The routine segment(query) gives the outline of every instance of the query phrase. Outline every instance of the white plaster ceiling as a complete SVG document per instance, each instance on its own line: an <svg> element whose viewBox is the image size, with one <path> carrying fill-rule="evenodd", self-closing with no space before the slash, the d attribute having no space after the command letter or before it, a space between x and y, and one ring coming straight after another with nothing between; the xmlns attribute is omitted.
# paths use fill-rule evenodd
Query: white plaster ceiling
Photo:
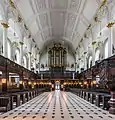
<svg viewBox="0 0 115 120"><path fill-rule="evenodd" d="M83 36L85 32L85 31L93 18L94 14L95 14L97 9L102 1L98 0L14 0L14 1L18 8L25 21L26 24L31 32L32 35L37 43L38 47L41 48L43 47L44 43L48 40L62 40L69 41L73 46L75 48L78 46L79 42Z"/></svg>

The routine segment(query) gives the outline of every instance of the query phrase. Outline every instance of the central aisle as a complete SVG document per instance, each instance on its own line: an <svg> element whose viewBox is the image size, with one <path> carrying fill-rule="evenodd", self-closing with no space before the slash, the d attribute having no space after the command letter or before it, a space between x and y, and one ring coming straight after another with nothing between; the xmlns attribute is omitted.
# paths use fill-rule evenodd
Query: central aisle
<svg viewBox="0 0 115 120"><path fill-rule="evenodd" d="M17 108L4 114L0 115L0 120L52 120L50 119L57 120L62 120L60 119L67 120L105 120L115 120L115 116L109 114L108 112L101 109L95 106L75 95L69 92L63 92L56 90L58 91L52 92L46 92L42 94L28 102Z"/></svg>

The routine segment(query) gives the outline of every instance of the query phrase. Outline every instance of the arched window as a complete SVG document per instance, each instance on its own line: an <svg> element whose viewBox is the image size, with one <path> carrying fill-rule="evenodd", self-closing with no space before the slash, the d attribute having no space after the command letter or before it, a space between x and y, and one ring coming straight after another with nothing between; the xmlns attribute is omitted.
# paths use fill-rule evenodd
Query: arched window
<svg viewBox="0 0 115 120"><path fill-rule="evenodd" d="M15 62L19 64L20 62L20 53L19 49L16 49L15 54L14 58L15 56Z"/></svg>
<svg viewBox="0 0 115 120"><path fill-rule="evenodd" d="M84 62L83 59L80 63L81 73L84 69Z"/></svg>
<svg viewBox="0 0 115 120"><path fill-rule="evenodd" d="M100 50L98 48L95 52L95 61L98 61L100 57Z"/></svg>
<svg viewBox="0 0 115 120"><path fill-rule="evenodd" d="M80 65L81 68L84 68L84 62L85 61L81 60Z"/></svg>
<svg viewBox="0 0 115 120"><path fill-rule="evenodd" d="M88 67L89 69L92 65L92 56L90 56L88 60Z"/></svg>
<svg viewBox="0 0 115 120"><path fill-rule="evenodd" d="M8 58L11 59L11 45L9 39L7 43L7 48Z"/></svg>
<svg viewBox="0 0 115 120"><path fill-rule="evenodd" d="M105 59L108 58L108 41L107 39L104 45L104 57Z"/></svg>
<svg viewBox="0 0 115 120"><path fill-rule="evenodd" d="M26 69L27 67L27 60L26 56L23 56L23 65Z"/></svg>

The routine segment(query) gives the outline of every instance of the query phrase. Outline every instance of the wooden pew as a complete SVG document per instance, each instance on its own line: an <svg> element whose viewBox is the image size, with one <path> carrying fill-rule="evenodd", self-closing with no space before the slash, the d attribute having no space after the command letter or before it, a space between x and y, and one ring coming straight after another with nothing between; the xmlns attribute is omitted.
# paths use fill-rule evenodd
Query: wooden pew
<svg viewBox="0 0 115 120"><path fill-rule="evenodd" d="M0 112L8 112L6 111L10 110L10 97L2 96L0 96Z"/></svg>

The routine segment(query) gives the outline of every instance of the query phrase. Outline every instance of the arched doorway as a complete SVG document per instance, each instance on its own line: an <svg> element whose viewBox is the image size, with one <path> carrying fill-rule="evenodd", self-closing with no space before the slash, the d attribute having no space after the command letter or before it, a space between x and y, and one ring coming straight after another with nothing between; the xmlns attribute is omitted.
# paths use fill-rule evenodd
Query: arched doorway
<svg viewBox="0 0 115 120"><path fill-rule="evenodd" d="M55 90L60 90L60 82L61 81L57 80L55 82Z"/></svg>

